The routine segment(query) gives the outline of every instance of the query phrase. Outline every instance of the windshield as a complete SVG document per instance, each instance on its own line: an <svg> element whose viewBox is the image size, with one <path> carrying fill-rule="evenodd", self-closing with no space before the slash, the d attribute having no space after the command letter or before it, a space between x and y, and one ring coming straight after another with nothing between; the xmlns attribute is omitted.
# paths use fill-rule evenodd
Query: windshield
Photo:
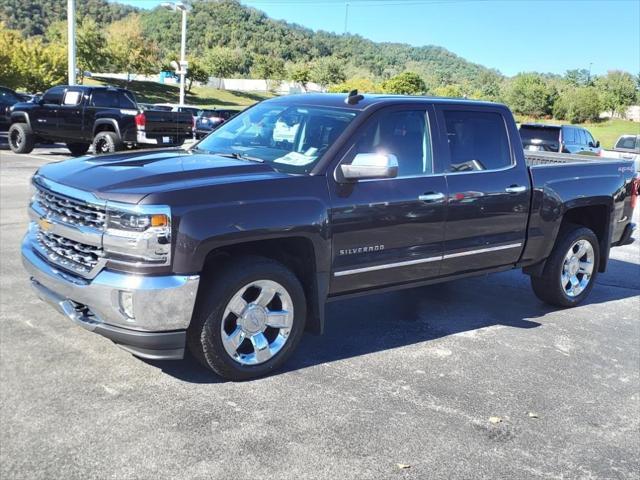
<svg viewBox="0 0 640 480"><path fill-rule="evenodd" d="M194 148L213 153L232 155L260 160L269 163L277 170L290 173L308 173L340 135L355 116L354 112L338 108L316 107L295 107L266 103L256 106L234 117L204 139Z"/></svg>

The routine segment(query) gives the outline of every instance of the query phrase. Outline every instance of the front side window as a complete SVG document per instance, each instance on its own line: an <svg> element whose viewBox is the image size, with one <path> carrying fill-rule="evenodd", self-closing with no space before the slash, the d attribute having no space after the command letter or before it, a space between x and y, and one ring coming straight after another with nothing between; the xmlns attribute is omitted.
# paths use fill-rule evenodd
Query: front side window
<svg viewBox="0 0 640 480"><path fill-rule="evenodd" d="M43 103L51 105L61 105L62 98L64 91L64 87L55 87L46 91L43 97Z"/></svg>
<svg viewBox="0 0 640 480"><path fill-rule="evenodd" d="M586 137L586 144L590 144L595 145L595 142L592 136L589 131L585 130L584 132Z"/></svg>
<svg viewBox="0 0 640 480"><path fill-rule="evenodd" d="M578 143L581 145L586 145L587 143L587 139L585 133L585 131L581 129L578 129L577 132L578 140L577 144Z"/></svg>
<svg viewBox="0 0 640 480"><path fill-rule="evenodd" d="M194 149L251 160L268 162L277 170L290 173L308 173L345 129L355 116L354 112L342 108L288 106L264 102L234 117L197 144Z"/></svg>
<svg viewBox="0 0 640 480"><path fill-rule="evenodd" d="M355 137L353 142L354 146L350 151L345 163L349 163L358 153L374 153L393 154L398 160L398 178L433 174L432 147L427 112L423 109L411 110L381 111L373 115Z"/></svg>
<svg viewBox="0 0 640 480"><path fill-rule="evenodd" d="M504 120L500 113L473 111L452 110L443 112L450 155L450 165L448 171L453 172L495 170L506 168L513 164L510 150L509 141Z"/></svg>

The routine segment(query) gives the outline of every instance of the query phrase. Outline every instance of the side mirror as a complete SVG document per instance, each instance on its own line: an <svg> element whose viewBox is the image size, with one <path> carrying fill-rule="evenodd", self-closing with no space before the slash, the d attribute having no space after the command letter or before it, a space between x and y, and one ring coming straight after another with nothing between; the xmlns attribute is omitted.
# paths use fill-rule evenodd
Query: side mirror
<svg viewBox="0 0 640 480"><path fill-rule="evenodd" d="M374 179L395 178L398 173L398 166L397 157L392 154L362 153L356 155L351 164L341 165L341 169L344 179L348 181L355 181L367 179Z"/></svg>
<svg viewBox="0 0 640 480"><path fill-rule="evenodd" d="M596 141L595 147L598 148L600 147L600 141L598 141L600 140Z"/></svg>

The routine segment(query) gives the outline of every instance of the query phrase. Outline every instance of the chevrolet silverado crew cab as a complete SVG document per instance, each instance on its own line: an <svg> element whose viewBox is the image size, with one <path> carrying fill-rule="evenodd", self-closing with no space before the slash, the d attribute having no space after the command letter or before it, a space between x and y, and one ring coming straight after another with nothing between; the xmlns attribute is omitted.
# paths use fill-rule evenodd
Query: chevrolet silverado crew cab
<svg viewBox="0 0 640 480"><path fill-rule="evenodd" d="M132 92L121 88L80 86L56 86L46 91L38 102L18 103L12 107L10 118L11 125L8 134L8 144L14 153L30 153L36 144L45 141L66 143L67 147L73 155L84 155L92 145L94 153L110 153L134 147L178 146L193 135L193 120L190 113L154 111L141 111Z"/></svg>
<svg viewBox="0 0 640 480"><path fill-rule="evenodd" d="M76 323L106 337L137 356L154 359L180 359L188 348L201 363L227 379L240 380L264 375L282 365L296 347L304 331L319 333L323 330L325 302L347 297L423 285L517 268L530 275L534 293L545 302L561 307L574 307L587 297L599 272L605 271L611 247L629 242L634 226L630 221L638 190L631 162L538 152L526 158L512 113L503 105L462 100L395 96L362 96L353 91L350 95L312 94L274 98L258 104L235 116L190 149L129 152L67 160L42 166L33 177L33 195L29 208L31 222L22 246L23 262L38 295Z"/></svg>

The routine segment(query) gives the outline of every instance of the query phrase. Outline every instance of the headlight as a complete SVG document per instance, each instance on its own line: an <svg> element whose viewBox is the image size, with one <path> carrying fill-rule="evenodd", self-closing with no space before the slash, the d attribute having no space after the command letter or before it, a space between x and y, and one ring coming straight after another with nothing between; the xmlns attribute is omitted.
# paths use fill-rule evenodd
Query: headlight
<svg viewBox="0 0 640 480"><path fill-rule="evenodd" d="M107 212L106 230L103 237L103 247L107 259L112 262L138 266L161 266L170 264L171 244L171 214L169 206L145 205L129 205L112 202L107 202Z"/></svg>

